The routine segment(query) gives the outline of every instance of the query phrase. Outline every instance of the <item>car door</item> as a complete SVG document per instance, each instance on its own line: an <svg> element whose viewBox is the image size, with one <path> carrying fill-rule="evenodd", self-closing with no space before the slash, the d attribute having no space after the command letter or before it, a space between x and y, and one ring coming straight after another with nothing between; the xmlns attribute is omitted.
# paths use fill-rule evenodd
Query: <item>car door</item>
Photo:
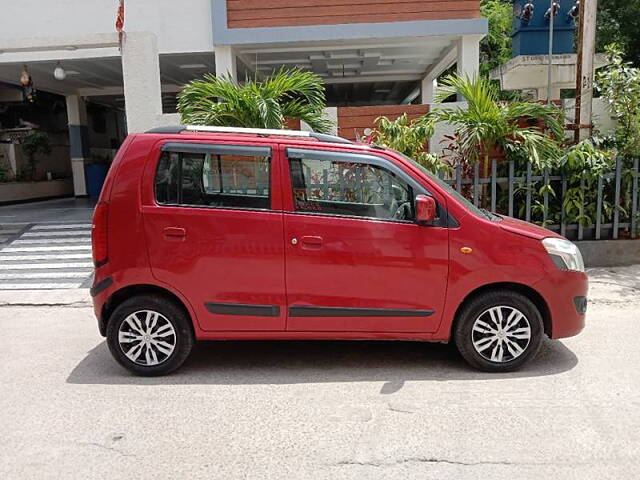
<svg viewBox="0 0 640 480"><path fill-rule="evenodd" d="M150 264L154 277L183 294L193 306L201 329L211 331L262 331L285 330L285 301L283 230L283 215L281 211L278 162L272 161L278 146L269 144L167 142L160 147L148 176L151 186L143 212Z"/></svg>
<svg viewBox="0 0 640 480"><path fill-rule="evenodd" d="M397 164L384 156L305 148L286 148L289 176L283 177L283 186L290 196L284 217L288 310L287 331L383 332L434 332L440 321L446 291L448 268L448 229L439 222L429 226L417 224L414 220L414 202L416 194L431 194ZM444 198L436 198L444 212Z"/></svg>

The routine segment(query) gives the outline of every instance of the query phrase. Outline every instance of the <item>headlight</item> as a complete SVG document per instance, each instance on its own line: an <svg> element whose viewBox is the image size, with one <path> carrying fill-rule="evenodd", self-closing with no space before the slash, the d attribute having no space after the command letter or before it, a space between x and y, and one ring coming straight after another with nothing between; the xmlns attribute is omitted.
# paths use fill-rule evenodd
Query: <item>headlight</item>
<svg viewBox="0 0 640 480"><path fill-rule="evenodd" d="M565 270L580 272L584 272L585 270L582 256L577 246L573 243L567 240L559 238L546 238L541 241L543 245L558 268Z"/></svg>

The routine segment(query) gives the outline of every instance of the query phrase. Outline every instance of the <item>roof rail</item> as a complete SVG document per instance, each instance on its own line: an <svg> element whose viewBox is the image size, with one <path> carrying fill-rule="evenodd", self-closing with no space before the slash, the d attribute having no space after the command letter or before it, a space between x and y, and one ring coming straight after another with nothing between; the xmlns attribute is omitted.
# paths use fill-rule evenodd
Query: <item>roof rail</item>
<svg viewBox="0 0 640 480"><path fill-rule="evenodd" d="M277 129L246 128L218 126L202 126L189 125L185 126L174 126L160 127L149 130L145 133L176 134L184 131L203 132L232 133L260 135L268 135L286 136L314 138L322 142L340 143L347 144L352 144L353 142L344 138L336 136L313 132L297 130Z"/></svg>

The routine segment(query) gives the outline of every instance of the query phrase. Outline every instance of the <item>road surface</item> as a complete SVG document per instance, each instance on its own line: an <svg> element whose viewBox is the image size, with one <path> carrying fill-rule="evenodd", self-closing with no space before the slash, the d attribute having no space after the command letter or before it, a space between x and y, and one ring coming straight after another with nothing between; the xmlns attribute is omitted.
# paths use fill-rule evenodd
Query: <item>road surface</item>
<svg viewBox="0 0 640 480"><path fill-rule="evenodd" d="M198 345L191 359L175 375L153 379L133 377L112 361L87 303L87 290L0 292L0 479L99 479L103 478L206 479L510 479L528 478L623 479L637 478L640 460L640 267L594 271L587 327L580 336L562 341L546 341L536 360L521 372L494 376L470 370L450 346L392 342L215 342Z"/></svg>

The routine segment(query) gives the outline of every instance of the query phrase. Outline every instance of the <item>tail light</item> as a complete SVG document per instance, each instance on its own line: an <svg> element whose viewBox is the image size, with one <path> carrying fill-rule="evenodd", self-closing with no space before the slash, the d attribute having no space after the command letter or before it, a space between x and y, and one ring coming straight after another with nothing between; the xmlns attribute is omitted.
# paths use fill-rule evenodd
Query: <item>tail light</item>
<svg viewBox="0 0 640 480"><path fill-rule="evenodd" d="M94 266L99 267L108 262L108 202L99 202L96 206L94 211L92 229L92 247Z"/></svg>

